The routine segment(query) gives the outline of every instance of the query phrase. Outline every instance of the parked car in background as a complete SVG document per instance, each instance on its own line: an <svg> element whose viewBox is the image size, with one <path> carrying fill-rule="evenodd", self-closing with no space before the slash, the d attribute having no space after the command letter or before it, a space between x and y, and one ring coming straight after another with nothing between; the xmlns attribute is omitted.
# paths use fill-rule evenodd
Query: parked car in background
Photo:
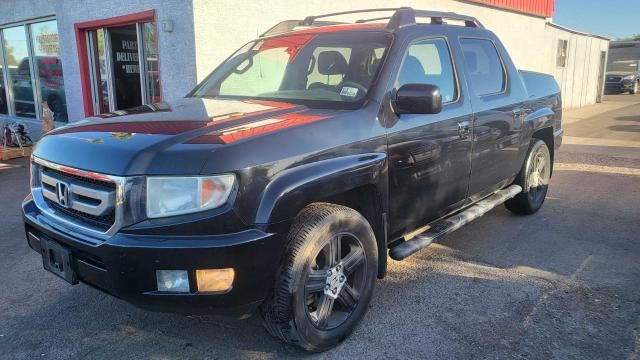
<svg viewBox="0 0 640 360"><path fill-rule="evenodd" d="M605 81L605 93L621 93L626 92L633 94L638 93L640 86L640 41L615 41L610 43L607 67L607 71Z"/></svg>
<svg viewBox="0 0 640 360"><path fill-rule="evenodd" d="M59 57L43 56L38 56L36 69L40 84L40 90L43 101L47 101L50 109L54 112L54 120L58 122L67 122L67 117L66 98L64 92L64 83L61 63ZM32 80L29 58L23 58L17 67L9 69L9 80L11 84L15 106L15 110L17 114L23 114L28 117L35 117L34 110L39 108L35 104L32 84ZM0 89L2 93L5 89Z"/></svg>
<svg viewBox="0 0 640 360"><path fill-rule="evenodd" d="M282 23L237 51L183 99L120 111L51 131L40 140L33 152L31 193L22 204L28 245L42 256L44 268L72 284L83 282L148 310L211 314L244 319L259 309L269 332L280 339L313 352L329 349L348 337L368 309L376 279L386 276L387 256L400 261L501 204L518 214L534 214L544 203L555 153L562 141L562 101L559 86L550 75L517 70L501 41L474 18L455 14L398 8L383 23L377 18L339 24L317 21L335 13ZM347 12L365 16L370 10Z"/></svg>
<svg viewBox="0 0 640 360"><path fill-rule="evenodd" d="M631 94L637 94L640 89L640 60L619 60L617 61L609 62L607 66L605 89L605 93L620 93L627 92Z"/></svg>

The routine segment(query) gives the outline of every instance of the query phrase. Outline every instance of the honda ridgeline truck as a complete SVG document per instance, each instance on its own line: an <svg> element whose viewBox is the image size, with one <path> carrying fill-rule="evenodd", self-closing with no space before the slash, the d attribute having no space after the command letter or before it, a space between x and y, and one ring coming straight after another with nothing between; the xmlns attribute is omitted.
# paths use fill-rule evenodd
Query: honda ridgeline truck
<svg viewBox="0 0 640 360"><path fill-rule="evenodd" d="M259 310L269 331L284 341L314 352L331 348L347 337L364 315L373 294L375 279L385 277L388 256L400 261L502 203L514 213L533 214L542 206L552 171L554 154L561 142L561 91L551 76L517 70L500 40L474 18L455 14L398 8L386 19L363 19L353 24L317 20L334 14L284 22L239 49L184 98L172 102L154 104L89 119L50 132L36 145L31 162L31 192L22 205L28 245L42 255L44 268L74 285L80 281L138 306L157 311L212 314L243 319ZM365 17L372 9L348 13Z"/></svg>

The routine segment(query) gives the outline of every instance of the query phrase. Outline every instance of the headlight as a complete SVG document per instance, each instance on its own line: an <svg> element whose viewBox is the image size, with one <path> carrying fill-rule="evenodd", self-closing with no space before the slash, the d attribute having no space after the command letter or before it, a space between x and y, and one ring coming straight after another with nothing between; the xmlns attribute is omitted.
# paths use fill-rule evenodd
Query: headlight
<svg viewBox="0 0 640 360"><path fill-rule="evenodd" d="M147 177L147 196L146 213L149 218L154 218L171 216L196 212L217 208L225 204L231 192L235 182L235 176L229 174L225 175L197 177Z"/></svg>
<svg viewBox="0 0 640 360"><path fill-rule="evenodd" d="M626 76L622 79L627 80L632 80L634 79L634 75L629 75L627 76Z"/></svg>

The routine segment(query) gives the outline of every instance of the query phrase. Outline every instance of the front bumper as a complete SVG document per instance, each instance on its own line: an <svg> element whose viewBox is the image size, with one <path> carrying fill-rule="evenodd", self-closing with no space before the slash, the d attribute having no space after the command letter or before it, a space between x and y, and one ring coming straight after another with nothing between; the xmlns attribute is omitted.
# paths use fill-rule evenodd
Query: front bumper
<svg viewBox="0 0 640 360"><path fill-rule="evenodd" d="M616 93L627 92L633 90L634 85L632 81L628 81L626 80L622 82L610 83L605 83L605 92L608 93Z"/></svg>
<svg viewBox="0 0 640 360"><path fill-rule="evenodd" d="M74 259L72 265L79 280L142 308L157 311L175 312L187 314L210 314L230 318L244 318L251 314L264 299L273 284L285 238L277 234L269 234L257 229L253 229L231 234L179 238L175 236L167 237L143 235L133 235L118 233L97 245L83 240L83 236L50 223L35 205L34 201L29 198L22 205L25 228L29 245L36 252L41 253L41 239L50 239L68 248ZM224 293L198 293L195 281L195 269L206 269L235 268L235 278L231 290ZM182 294L157 292L155 270L189 270L191 292Z"/></svg>

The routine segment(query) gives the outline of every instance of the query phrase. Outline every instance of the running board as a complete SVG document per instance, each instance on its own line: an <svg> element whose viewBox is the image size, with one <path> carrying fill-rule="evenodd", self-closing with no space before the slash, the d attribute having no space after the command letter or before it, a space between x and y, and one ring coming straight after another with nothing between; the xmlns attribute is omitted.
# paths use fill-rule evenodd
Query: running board
<svg viewBox="0 0 640 360"><path fill-rule="evenodd" d="M467 209L436 222L423 232L409 240L394 247L389 251L390 257L395 260L403 260L419 250L428 246L433 242L458 229L488 212L497 206L514 197L522 191L522 187L518 185L512 185L491 195L473 205Z"/></svg>

